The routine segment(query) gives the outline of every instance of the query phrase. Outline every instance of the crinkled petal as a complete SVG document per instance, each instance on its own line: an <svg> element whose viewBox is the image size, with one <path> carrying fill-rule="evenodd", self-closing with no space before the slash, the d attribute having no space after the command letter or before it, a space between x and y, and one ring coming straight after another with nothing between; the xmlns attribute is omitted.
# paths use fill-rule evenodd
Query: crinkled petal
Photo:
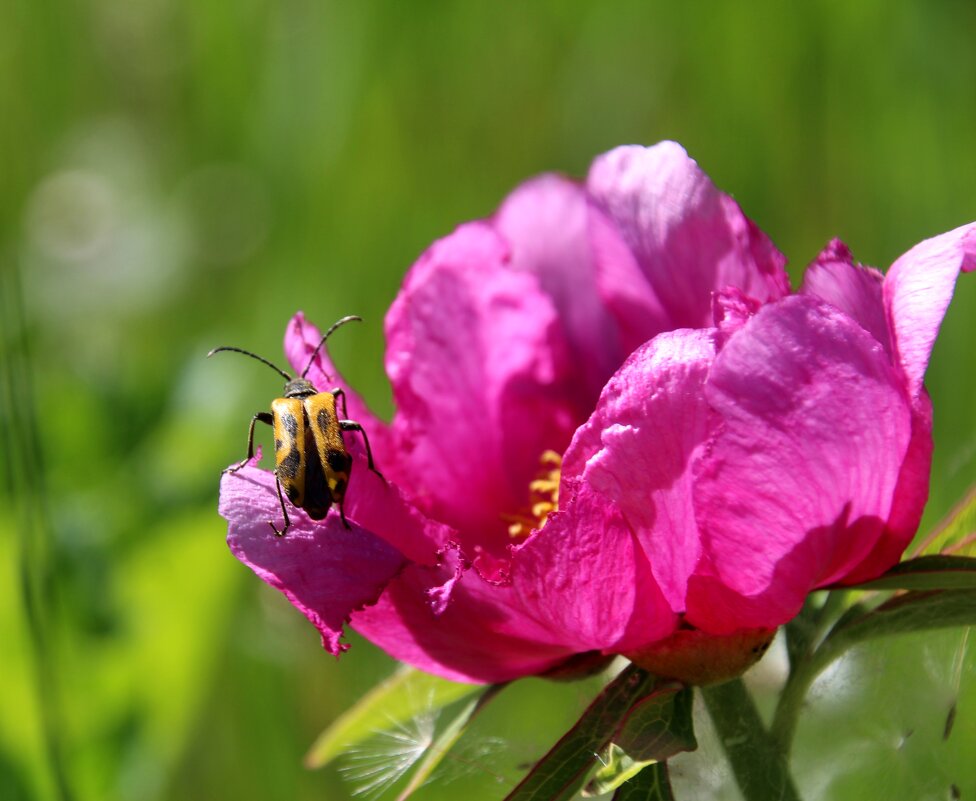
<svg viewBox="0 0 976 801"><path fill-rule="evenodd" d="M976 269L976 222L919 243L895 261L884 279L883 296L896 358L904 372L912 397L917 399L921 395L924 376L935 340L952 296L958 274Z"/></svg>
<svg viewBox="0 0 976 801"><path fill-rule="evenodd" d="M539 469L539 458L545 449L564 450L575 424L570 402L568 350L552 301L539 287L537 277L507 268L508 250L503 240L486 224L472 222L432 246L414 266L387 317L387 368L398 410L392 425L402 474L409 470L411 499L425 513L458 529L465 547L475 544L504 551L509 538L502 514L518 512L528 501L528 485Z"/></svg>
<svg viewBox="0 0 976 801"><path fill-rule="evenodd" d="M228 543L234 555L267 583L284 593L291 603L313 623L322 635L323 646L335 656L348 647L340 641L345 623L352 612L375 602L389 582L406 565L403 555L387 543L353 523L351 530L345 529L335 513L318 523L311 522L301 510L289 508L292 525L285 536L275 536L268 521L282 525L280 506L272 474L249 466L236 473L224 475L221 484L219 512L229 522Z"/></svg>
<svg viewBox="0 0 976 801"><path fill-rule="evenodd" d="M512 560L513 585L526 612L549 632L547 642L566 645L580 652L594 650L617 652L639 647L668 635L674 630L677 618L658 587L644 548L616 505L584 484L563 509L549 517L544 527L516 550Z"/></svg>
<svg viewBox="0 0 976 801"><path fill-rule="evenodd" d="M770 618L749 620L748 625L773 627L795 614L810 589L842 579L885 535L912 435L913 414L900 377L881 345L850 317L816 298L800 295L766 306L729 340L714 362L705 390L708 401L724 420L706 454L698 463L694 503L711 567L724 586L748 599L760 599ZM689 602L689 620L708 630L714 617L707 604Z"/></svg>
<svg viewBox="0 0 976 801"><path fill-rule="evenodd" d="M702 328L711 325L711 292L731 286L763 302L783 297L790 292L784 257L730 197L720 192L679 144L664 141L652 147L627 146L618 148L596 159L589 172L587 189L616 225L635 256L644 278L668 315L664 326L651 315L644 333L645 340L665 329Z"/></svg>
<svg viewBox="0 0 976 801"><path fill-rule="evenodd" d="M351 623L354 628L393 657L423 670L452 680L482 683L506 681L547 671L574 655L574 650L568 645L547 643L548 632L522 611L511 587L492 585L480 578L477 571L469 570L458 579L456 564L448 560L436 567L409 566L396 578L376 604L354 615ZM449 588L450 599L444 604L443 590Z"/></svg>
<svg viewBox="0 0 976 801"><path fill-rule="evenodd" d="M470 568L470 564L465 560L456 543L450 542L439 552L440 564L448 567L449 570L453 570L442 584L431 587L425 593L430 607L436 616L442 615L452 600L454 590L466 571Z"/></svg>
<svg viewBox="0 0 976 801"><path fill-rule="evenodd" d="M891 348L882 294L883 275L877 270L856 264L849 249L841 240L833 239L805 272L801 292L818 297L830 303L853 318L883 346L890 355Z"/></svg>
<svg viewBox="0 0 976 801"><path fill-rule="evenodd" d="M590 420L578 431L566 455L563 467L564 484L576 476L616 506L639 540L650 561L652 575L674 611L683 611L687 580L699 559L701 544L693 505L691 465L709 432L710 411L702 391L714 356L714 330L678 330L659 335L633 353L608 383ZM559 497L573 490L568 484Z"/></svg>
<svg viewBox="0 0 976 801"><path fill-rule="evenodd" d="M577 183L556 175L544 175L522 185L509 196L492 219L494 226L511 246L511 269L529 272L537 276L542 289L552 298L573 353L573 362L579 374L577 394L587 414L606 380L623 360L629 351L623 351L617 324L598 294L595 254L591 241L591 231L596 226L613 229Z"/></svg>
<svg viewBox="0 0 976 801"><path fill-rule="evenodd" d="M724 346L725 341L742 327L761 307L762 303L732 287L714 293L712 300L714 324L717 329L717 343L719 347Z"/></svg>

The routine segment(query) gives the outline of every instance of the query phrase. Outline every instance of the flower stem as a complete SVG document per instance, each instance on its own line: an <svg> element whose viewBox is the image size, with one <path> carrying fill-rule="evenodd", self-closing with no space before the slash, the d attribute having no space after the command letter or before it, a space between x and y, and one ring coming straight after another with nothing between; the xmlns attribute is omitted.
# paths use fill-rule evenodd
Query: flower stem
<svg viewBox="0 0 976 801"><path fill-rule="evenodd" d="M701 688L702 695L745 801L801 801L789 772L786 754L764 726L752 699L741 680L737 679L726 683Z"/></svg>
<svg viewBox="0 0 976 801"><path fill-rule="evenodd" d="M840 589L829 592L817 618L814 638L811 643L811 649L818 647L834 625L847 609L848 605L848 590Z"/></svg>
<svg viewBox="0 0 976 801"><path fill-rule="evenodd" d="M825 651L821 647L825 638L833 626L847 609L847 591L836 590L829 593L817 617L814 629L799 657L791 662L791 672L779 698L770 730L770 734L785 758L789 757L796 728L805 698L811 685L829 661L829 656L825 659Z"/></svg>
<svg viewBox="0 0 976 801"><path fill-rule="evenodd" d="M822 668L809 662L805 662L792 672L781 693L770 729L770 733L782 753L788 757L791 750L792 743L806 694Z"/></svg>

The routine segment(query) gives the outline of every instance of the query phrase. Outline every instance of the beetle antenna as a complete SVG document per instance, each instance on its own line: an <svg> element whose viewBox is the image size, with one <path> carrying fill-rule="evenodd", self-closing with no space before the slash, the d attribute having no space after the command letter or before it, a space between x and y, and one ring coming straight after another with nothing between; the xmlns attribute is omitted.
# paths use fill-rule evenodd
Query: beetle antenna
<svg viewBox="0 0 976 801"><path fill-rule="evenodd" d="M221 346L213 349L207 354L208 358L221 351L228 351L240 353L251 357L269 366L281 375L288 381L292 381L292 376L282 370L268 360L249 351L234 347L226 346Z"/></svg>
<svg viewBox="0 0 976 801"><path fill-rule="evenodd" d="M350 315L340 319L329 328L323 336L316 347L313 351L305 368L301 374L301 378L305 378L315 358L330 335L339 327L351 321L362 321L362 318L356 315Z"/></svg>

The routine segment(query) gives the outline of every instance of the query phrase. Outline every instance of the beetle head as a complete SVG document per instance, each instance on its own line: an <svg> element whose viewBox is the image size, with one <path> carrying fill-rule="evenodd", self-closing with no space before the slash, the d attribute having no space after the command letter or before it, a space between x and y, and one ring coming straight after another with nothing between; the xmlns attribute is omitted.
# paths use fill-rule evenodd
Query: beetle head
<svg viewBox="0 0 976 801"><path fill-rule="evenodd" d="M296 398L300 399L312 396L318 392L309 380L302 377L298 377L289 380L286 384L284 390L284 398Z"/></svg>

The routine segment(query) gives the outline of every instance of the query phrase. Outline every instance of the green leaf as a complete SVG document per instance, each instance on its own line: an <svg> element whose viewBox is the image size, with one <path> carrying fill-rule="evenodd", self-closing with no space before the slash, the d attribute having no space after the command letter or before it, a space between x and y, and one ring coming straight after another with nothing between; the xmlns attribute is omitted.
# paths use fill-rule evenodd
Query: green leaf
<svg viewBox="0 0 976 801"><path fill-rule="evenodd" d="M305 757L305 765L310 768L324 767L349 747L361 742L375 733L412 719L420 713L437 710L476 692L485 692L485 686L460 684L404 667L366 694L351 708L320 734Z"/></svg>
<svg viewBox="0 0 976 801"><path fill-rule="evenodd" d="M656 678L633 664L624 669L595 699L577 722L535 766L517 787L506 797L506 801L561 801L574 797L600 753L619 737L632 747L641 747L644 759L655 742L659 742L672 754L678 737L670 732L671 724L668 716L675 711L674 697L682 694L680 685L673 683L659 685ZM685 731L683 725L674 727L677 732Z"/></svg>
<svg viewBox="0 0 976 801"><path fill-rule="evenodd" d="M676 683L672 685L661 685L654 694L637 702L628 713L603 756L602 764L586 787L583 795L599 795L611 792L630 779L651 763L662 761L680 752L694 750L697 746L693 728L692 711L693 697L691 689ZM675 692L665 692L673 688Z"/></svg>
<svg viewBox="0 0 976 801"><path fill-rule="evenodd" d="M634 760L644 762L654 760L663 761L678 753L695 750L698 746L694 733L692 716L693 696L691 688L684 687L677 682L659 686L656 692L633 706L612 741Z"/></svg>
<svg viewBox="0 0 976 801"><path fill-rule="evenodd" d="M976 557L928 555L900 563L879 578L856 586L851 589L872 590L889 590L894 589L915 590L976 589Z"/></svg>
<svg viewBox="0 0 976 801"><path fill-rule="evenodd" d="M963 625L976 625L976 590L911 591L895 597L876 608L861 615L846 617L835 627L816 654L815 663L823 667L852 645L871 639L884 636Z"/></svg>
<svg viewBox="0 0 976 801"><path fill-rule="evenodd" d="M642 769L636 776L628 781L619 788L614 796L612 801L674 801L674 796L671 788L667 766L666 762L655 762Z"/></svg>
<svg viewBox="0 0 976 801"><path fill-rule="evenodd" d="M470 700L435 739L429 748L425 757L412 776L408 784L398 797L396 801L405 801L428 780L433 772L460 738L475 715L507 685L500 684L490 686L479 696Z"/></svg>

